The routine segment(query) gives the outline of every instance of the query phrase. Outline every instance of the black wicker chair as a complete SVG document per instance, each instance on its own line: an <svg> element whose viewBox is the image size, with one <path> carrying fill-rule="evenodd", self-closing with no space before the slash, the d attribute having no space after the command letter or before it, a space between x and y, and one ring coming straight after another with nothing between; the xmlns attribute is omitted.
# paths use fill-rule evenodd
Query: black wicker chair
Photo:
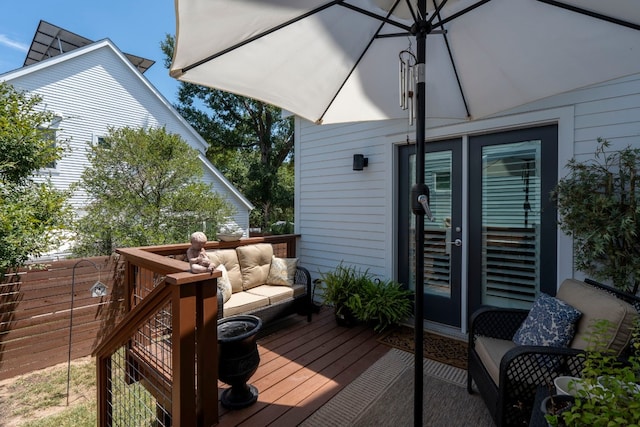
<svg viewBox="0 0 640 427"><path fill-rule="evenodd" d="M476 350L475 343L479 336L511 341L515 333L528 314L528 310L509 309L490 307L482 307L473 314L470 321L468 353L468 393L474 392L472 386L474 382L492 416L497 427L528 425L537 387L552 385L554 378L560 375L579 376L584 364L584 351L571 348L528 346L517 346L507 351L500 360L499 375L499 385L495 383ZM585 282L592 286L606 291L631 304L638 310L640 306L640 298L616 290L586 278ZM541 357L546 361L541 364Z"/></svg>

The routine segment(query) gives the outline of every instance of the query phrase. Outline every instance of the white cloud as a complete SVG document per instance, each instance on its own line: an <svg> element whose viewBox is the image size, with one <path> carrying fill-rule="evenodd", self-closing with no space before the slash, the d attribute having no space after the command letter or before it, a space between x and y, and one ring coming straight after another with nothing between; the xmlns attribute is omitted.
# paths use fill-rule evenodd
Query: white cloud
<svg viewBox="0 0 640 427"><path fill-rule="evenodd" d="M0 34L0 45L1 45L17 50L24 52L28 52L29 46L17 41L12 40L6 36L2 34Z"/></svg>

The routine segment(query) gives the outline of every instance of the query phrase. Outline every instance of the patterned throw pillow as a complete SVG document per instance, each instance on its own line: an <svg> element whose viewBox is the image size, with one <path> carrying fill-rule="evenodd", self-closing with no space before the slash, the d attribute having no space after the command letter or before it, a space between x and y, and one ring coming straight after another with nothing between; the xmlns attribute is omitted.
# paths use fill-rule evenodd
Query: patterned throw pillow
<svg viewBox="0 0 640 427"><path fill-rule="evenodd" d="M580 318L582 313L568 304L554 297L541 293L535 301L527 317L513 337L513 342L519 345L529 345L559 347L566 347L572 341L575 331L575 325Z"/></svg>
<svg viewBox="0 0 640 427"><path fill-rule="evenodd" d="M226 303L230 298L232 294L232 286L229 277L228 272L224 264L219 264L215 269L222 272L222 276L217 279L218 294L223 296L223 303Z"/></svg>
<svg viewBox="0 0 640 427"><path fill-rule="evenodd" d="M266 282L266 284L270 285L289 286L293 286L297 264L297 258L279 258L274 255L272 258L270 269Z"/></svg>

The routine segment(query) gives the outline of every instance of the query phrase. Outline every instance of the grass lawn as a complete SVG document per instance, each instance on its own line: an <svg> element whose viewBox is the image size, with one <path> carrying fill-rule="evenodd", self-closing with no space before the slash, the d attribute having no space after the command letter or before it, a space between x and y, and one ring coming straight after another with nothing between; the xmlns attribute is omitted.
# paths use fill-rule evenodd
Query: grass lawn
<svg viewBox="0 0 640 427"><path fill-rule="evenodd" d="M72 361L71 368L69 398L69 403L67 407L67 362L6 380L0 381L0 418L3 426L10 427L18 426L23 427L79 427L96 425L96 368L95 361L91 356Z"/></svg>

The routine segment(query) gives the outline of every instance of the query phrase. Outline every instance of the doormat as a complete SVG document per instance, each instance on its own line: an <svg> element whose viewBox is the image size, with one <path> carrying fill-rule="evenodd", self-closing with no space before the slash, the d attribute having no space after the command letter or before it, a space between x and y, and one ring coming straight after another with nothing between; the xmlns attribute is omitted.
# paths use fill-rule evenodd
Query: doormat
<svg viewBox="0 0 640 427"><path fill-rule="evenodd" d="M467 342L426 331L424 331L424 352L423 357L463 369L467 370ZM380 337L378 341L386 345L409 352L414 353L415 343L414 329L406 326L399 326L389 331Z"/></svg>

